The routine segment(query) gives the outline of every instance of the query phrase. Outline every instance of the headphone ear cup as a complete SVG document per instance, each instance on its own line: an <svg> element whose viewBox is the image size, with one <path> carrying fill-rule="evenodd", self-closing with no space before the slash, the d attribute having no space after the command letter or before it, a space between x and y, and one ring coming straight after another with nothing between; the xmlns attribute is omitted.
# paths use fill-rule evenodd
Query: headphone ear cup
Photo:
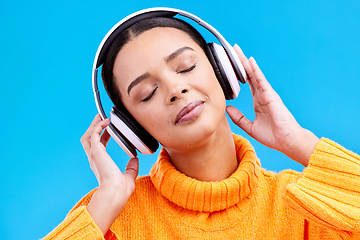
<svg viewBox="0 0 360 240"><path fill-rule="evenodd" d="M127 154L130 157L136 157L137 155L136 149L135 148L117 129L114 125L113 123L110 123L106 129L111 136L118 144Z"/></svg>
<svg viewBox="0 0 360 240"><path fill-rule="evenodd" d="M111 122L119 132L123 136L137 149L143 154L152 154L157 150L159 146L158 141L151 136L131 115L123 106L121 109L117 107L113 107L112 111L110 113L110 118Z"/></svg>
<svg viewBox="0 0 360 240"><path fill-rule="evenodd" d="M240 90L240 86L238 81L234 70L224 48L218 44L214 43L208 43L208 56L209 60L213 67L216 75L223 90L226 99L228 100L236 98Z"/></svg>
<svg viewBox="0 0 360 240"><path fill-rule="evenodd" d="M222 75L217 62L218 62L215 57L213 51L214 53L214 50L212 44L208 43L207 46L207 55L210 62L213 68L215 74L224 93L226 99L229 100L231 95L231 93L229 93L229 87L226 86Z"/></svg>

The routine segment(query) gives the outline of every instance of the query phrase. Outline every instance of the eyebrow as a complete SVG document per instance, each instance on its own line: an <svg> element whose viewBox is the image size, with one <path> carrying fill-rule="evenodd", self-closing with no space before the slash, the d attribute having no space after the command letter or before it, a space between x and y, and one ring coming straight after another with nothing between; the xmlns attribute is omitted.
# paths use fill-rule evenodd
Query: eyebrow
<svg viewBox="0 0 360 240"><path fill-rule="evenodd" d="M167 57L165 58L165 62L167 63L171 61L179 55L185 51L189 50L193 51L195 50L190 47L185 46L185 47L180 48L175 51Z"/></svg>
<svg viewBox="0 0 360 240"><path fill-rule="evenodd" d="M189 51L194 51L194 49L190 47L185 46L178 49L164 59L166 63L168 63L174 59L179 55L185 51L191 50ZM131 89L144 80L150 76L150 74L151 73L147 72L138 77L134 80L132 81L128 87L127 92L129 96L129 92L130 94Z"/></svg>
<svg viewBox="0 0 360 240"><path fill-rule="evenodd" d="M149 77L150 75L151 74L147 72L143 74L138 77L133 81L132 81L128 87L127 92L129 96L129 94L131 89L141 82L142 81Z"/></svg>

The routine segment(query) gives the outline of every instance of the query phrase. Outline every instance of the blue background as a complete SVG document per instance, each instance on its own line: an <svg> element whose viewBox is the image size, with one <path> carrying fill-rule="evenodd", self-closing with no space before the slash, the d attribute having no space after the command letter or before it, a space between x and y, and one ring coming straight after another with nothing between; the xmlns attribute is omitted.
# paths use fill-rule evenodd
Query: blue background
<svg viewBox="0 0 360 240"><path fill-rule="evenodd" d="M0 45L1 87L0 102L1 106L0 179L1 186L0 209L0 239L37 239L43 237L61 222L67 213L78 200L89 191L97 186L97 181L90 168L79 140L96 114L91 85L91 69L96 50L103 37L113 25L128 14L147 7L166 6L178 8L191 12L211 24L221 32L231 44L238 43L248 57L253 56L274 88L301 125L313 131L316 135L330 138L359 154L360 80L360 1L215 1L199 2L185 0L177 1L69 1L0 1ZM301 171L302 167L285 156L250 139L255 148L264 168L277 172L289 168ZM247 85L243 85L239 98L229 103L240 109L253 120L252 99ZM123 170L128 158L112 139L108 147L108 152ZM140 156L140 175L146 175L157 158L153 156ZM246 136L243 131L232 125L233 132Z"/></svg>

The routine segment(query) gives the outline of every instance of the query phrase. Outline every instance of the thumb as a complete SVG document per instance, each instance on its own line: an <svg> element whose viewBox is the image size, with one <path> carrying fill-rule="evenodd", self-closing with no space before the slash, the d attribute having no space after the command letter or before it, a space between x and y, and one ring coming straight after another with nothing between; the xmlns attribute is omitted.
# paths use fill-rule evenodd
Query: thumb
<svg viewBox="0 0 360 240"><path fill-rule="evenodd" d="M226 109L227 112L232 121L249 135L251 136L251 133L253 122L252 122L245 117L243 113L234 107L232 106L227 106Z"/></svg>
<svg viewBox="0 0 360 240"><path fill-rule="evenodd" d="M132 178L135 182L135 180L138 174L139 167L139 163L138 158L131 158L128 163L125 170L125 174L126 174L132 177Z"/></svg>

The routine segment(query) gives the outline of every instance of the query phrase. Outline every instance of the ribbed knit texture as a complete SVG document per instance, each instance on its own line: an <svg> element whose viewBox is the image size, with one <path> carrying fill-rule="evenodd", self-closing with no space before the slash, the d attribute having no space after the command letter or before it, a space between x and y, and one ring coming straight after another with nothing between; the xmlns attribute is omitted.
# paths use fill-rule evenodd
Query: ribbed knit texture
<svg viewBox="0 0 360 240"><path fill-rule="evenodd" d="M347 150L341 146L327 139L322 139L322 142L317 147L310 160L310 164L303 172L302 178L295 184L288 185L285 199L289 206L305 216L311 221L316 221L327 227L342 230L360 232L360 167L359 156Z"/></svg>
<svg viewBox="0 0 360 240"><path fill-rule="evenodd" d="M291 239L360 239L360 157L327 139L321 139L310 159L310 164L302 174L291 170L286 170L277 174L261 169L260 164L250 143L242 137L234 135L237 156L240 163L238 169L227 179L220 182L203 182L188 177L178 171L170 162L167 152L162 150L157 161L151 170L150 176L139 177L136 182L136 190L130 198L123 211L113 224L106 235L105 239ZM95 190L87 195L76 205L63 222L44 239L104 239L86 208Z"/></svg>
<svg viewBox="0 0 360 240"><path fill-rule="evenodd" d="M219 182L205 182L190 178L176 170L172 164L166 151L162 150L159 156L159 160L153 167L150 172L151 179L157 190L170 201L188 210L203 212L213 212L223 210L233 206L250 194L251 190L257 183L257 179L260 173L260 164L251 145L249 144L241 144L242 139L235 138L235 144L238 158L242 159L238 168L229 178Z"/></svg>

